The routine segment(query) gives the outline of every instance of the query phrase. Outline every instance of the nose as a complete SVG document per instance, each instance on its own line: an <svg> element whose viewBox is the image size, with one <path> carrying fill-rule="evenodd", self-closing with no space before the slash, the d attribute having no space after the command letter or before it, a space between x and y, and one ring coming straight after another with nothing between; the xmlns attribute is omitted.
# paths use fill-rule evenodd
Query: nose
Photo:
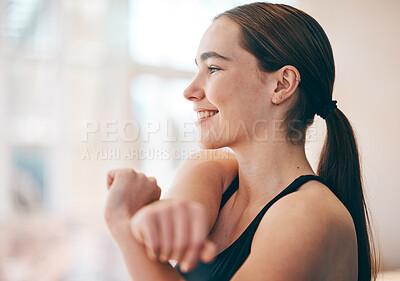
<svg viewBox="0 0 400 281"><path fill-rule="evenodd" d="M200 85L198 79L195 78L184 91L183 95L184 97L185 98L190 101L194 101L203 99L205 95L204 92L203 88Z"/></svg>

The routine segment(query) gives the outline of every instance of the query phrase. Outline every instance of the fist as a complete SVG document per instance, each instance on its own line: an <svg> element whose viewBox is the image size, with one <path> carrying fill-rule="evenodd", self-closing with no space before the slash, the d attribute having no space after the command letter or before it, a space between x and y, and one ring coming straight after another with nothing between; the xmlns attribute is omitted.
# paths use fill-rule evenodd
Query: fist
<svg viewBox="0 0 400 281"><path fill-rule="evenodd" d="M156 179L153 177L148 177L142 173L138 173L132 169L117 169L109 172L107 176L107 187L109 191L105 211L105 217L106 221L109 226L115 221L122 219L129 219L142 207L160 198L161 190L157 183Z"/></svg>
<svg viewBox="0 0 400 281"><path fill-rule="evenodd" d="M203 206L199 203L177 199L168 199L155 202L144 207L137 212L131 219L131 231L137 241L145 246L149 258L154 261L166 262L171 259L177 261L182 271L187 272L194 268L200 259L204 262L211 262L215 256L216 252L215 246L211 241L207 240L208 230L208 226L206 218L206 213Z"/></svg>

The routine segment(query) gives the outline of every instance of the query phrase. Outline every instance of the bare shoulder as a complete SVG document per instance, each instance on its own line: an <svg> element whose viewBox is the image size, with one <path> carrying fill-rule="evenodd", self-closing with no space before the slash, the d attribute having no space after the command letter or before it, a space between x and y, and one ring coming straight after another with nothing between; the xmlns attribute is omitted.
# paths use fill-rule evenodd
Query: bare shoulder
<svg viewBox="0 0 400 281"><path fill-rule="evenodd" d="M280 219L291 218L295 218L304 223L320 223L320 231L327 230L331 230L332 227L336 229L340 228L342 231L346 229L352 233L354 230L354 226L352 218L347 209L328 187L317 181L312 180L302 185L299 190L284 197L277 201L268 211L269 215L264 217L262 224L264 223L272 222L277 215Z"/></svg>
<svg viewBox="0 0 400 281"><path fill-rule="evenodd" d="M233 180L236 175L238 171L238 163L235 155L231 152L225 150L219 149L214 150L202 150L198 152L193 154L189 157L187 161L195 164L209 167L211 165L220 173L226 177L224 179L228 185Z"/></svg>
<svg viewBox="0 0 400 281"><path fill-rule="evenodd" d="M303 185L301 189L282 198L273 205L264 216L256 232L252 245L252 252L242 268L243 272L253 275L256 269L271 277L271 280L357 280L357 249L355 229L351 216L345 207L325 185L315 181L311 181ZM252 276L253 280L262 280L262 275L258 276ZM269 264L269 269L263 269L262 264ZM233 280L242 280L239 277Z"/></svg>
<svg viewBox="0 0 400 281"><path fill-rule="evenodd" d="M182 192L182 189L188 186L188 181L192 181L201 182L209 186L212 182L211 187L216 188L220 191L223 192L232 181L238 172L238 163L233 153L220 149L215 150L202 150L190 155L190 157L184 161L177 173L170 189L173 193L176 189L178 193Z"/></svg>

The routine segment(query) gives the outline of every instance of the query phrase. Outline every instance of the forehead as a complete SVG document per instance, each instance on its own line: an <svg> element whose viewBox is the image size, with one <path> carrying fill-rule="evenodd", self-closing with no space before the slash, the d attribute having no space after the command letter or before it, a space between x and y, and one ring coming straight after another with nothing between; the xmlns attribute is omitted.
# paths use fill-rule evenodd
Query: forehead
<svg viewBox="0 0 400 281"><path fill-rule="evenodd" d="M222 17L213 22L213 23L206 31L201 39L197 55L198 60L200 58L201 54L209 52L216 52L224 56L229 57L233 57L237 56L240 51L245 51L239 46L240 30L239 26L235 23L226 18Z"/></svg>

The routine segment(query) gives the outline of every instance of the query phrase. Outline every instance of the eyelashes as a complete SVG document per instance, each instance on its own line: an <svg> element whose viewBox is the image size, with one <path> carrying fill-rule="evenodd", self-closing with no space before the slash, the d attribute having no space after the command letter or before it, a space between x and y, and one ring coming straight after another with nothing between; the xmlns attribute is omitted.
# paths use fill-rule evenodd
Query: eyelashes
<svg viewBox="0 0 400 281"><path fill-rule="evenodd" d="M212 74L218 71L219 69L220 71L220 68L213 66L212 66L208 67L208 68L210 72L210 74Z"/></svg>

